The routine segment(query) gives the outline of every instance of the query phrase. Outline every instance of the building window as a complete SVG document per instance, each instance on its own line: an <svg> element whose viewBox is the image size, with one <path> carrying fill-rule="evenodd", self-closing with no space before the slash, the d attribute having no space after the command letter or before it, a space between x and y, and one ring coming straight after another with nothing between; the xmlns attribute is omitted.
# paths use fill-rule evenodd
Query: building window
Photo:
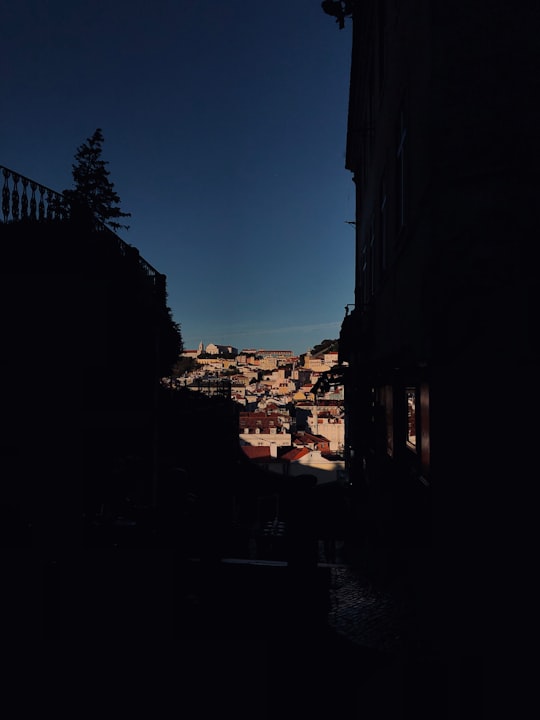
<svg viewBox="0 0 540 720"><path fill-rule="evenodd" d="M368 165L370 164L374 139L375 113L375 64L373 58L370 57L368 73L368 87L367 110L367 135L368 143L366 156Z"/></svg>
<svg viewBox="0 0 540 720"><path fill-rule="evenodd" d="M417 443L417 416L416 389L413 387L408 387L405 391L406 393L407 421L406 442L408 447L416 451Z"/></svg>
<svg viewBox="0 0 540 720"><path fill-rule="evenodd" d="M368 288L368 258L367 247L366 243L363 244L361 255L361 269L362 289L363 301L366 305L369 299Z"/></svg>
<svg viewBox="0 0 540 720"><path fill-rule="evenodd" d="M422 383L420 387L420 435L421 439L420 446L421 468L424 476L428 476L430 468L430 423L429 392L429 387L428 383Z"/></svg>
<svg viewBox="0 0 540 720"><path fill-rule="evenodd" d="M387 195L385 178L382 179L380 189L380 236L379 259L379 268L380 276L383 277L387 267Z"/></svg>
<svg viewBox="0 0 540 720"><path fill-rule="evenodd" d="M376 289L375 260L374 262L375 254L375 223L373 217L370 224L370 231L368 251L368 256L367 260L369 277L368 282L368 288L369 296L373 295Z"/></svg>
<svg viewBox="0 0 540 720"><path fill-rule="evenodd" d="M393 389L392 385L386 385L384 388L383 397L383 401L385 412L386 438L386 451L390 458L394 456L394 447L393 402Z"/></svg>
<svg viewBox="0 0 540 720"><path fill-rule="evenodd" d="M386 30L386 15L385 0L379 0L377 11L377 43L378 65L378 75L379 93L382 95L385 79L386 63L386 44L385 40Z"/></svg>
<svg viewBox="0 0 540 720"><path fill-rule="evenodd" d="M399 118L398 140L396 156L396 218L398 235L405 226L406 218L406 210L405 206L406 196L405 178L406 164L406 153L405 149L407 133L405 122L404 113L402 109Z"/></svg>

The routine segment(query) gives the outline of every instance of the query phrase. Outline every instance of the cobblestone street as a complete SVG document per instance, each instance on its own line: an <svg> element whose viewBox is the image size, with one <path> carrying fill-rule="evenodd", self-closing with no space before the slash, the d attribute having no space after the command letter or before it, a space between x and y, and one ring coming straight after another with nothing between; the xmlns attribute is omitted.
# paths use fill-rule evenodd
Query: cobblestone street
<svg viewBox="0 0 540 720"><path fill-rule="evenodd" d="M383 651L394 651L400 647L402 639L402 631L405 614L405 606L389 594L374 589L367 580L362 579L354 568L343 566L335 566L330 569L329 607L328 622L332 629L352 642L367 647Z"/></svg>
<svg viewBox="0 0 540 720"><path fill-rule="evenodd" d="M377 589L359 568L348 562L344 554L343 543L338 541L333 549L332 563L328 561L323 542L319 542L319 564L329 568L328 599L328 611L327 618L328 626L340 636L357 645L383 652L393 652L400 649L404 640L404 626L407 620L407 608L403 599L397 597L387 590Z"/></svg>

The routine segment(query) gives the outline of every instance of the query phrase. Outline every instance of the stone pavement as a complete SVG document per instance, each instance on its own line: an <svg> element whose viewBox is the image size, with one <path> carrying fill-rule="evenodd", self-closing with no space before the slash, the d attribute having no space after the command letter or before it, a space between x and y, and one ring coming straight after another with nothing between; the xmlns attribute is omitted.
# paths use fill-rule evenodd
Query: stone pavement
<svg viewBox="0 0 540 720"><path fill-rule="evenodd" d="M407 617L407 611L404 601L394 598L390 592L375 589L371 583L361 576L357 570L349 566L337 565L330 568L328 626L352 643L387 652L397 651L402 646L404 624Z"/></svg>
<svg viewBox="0 0 540 720"><path fill-rule="evenodd" d="M355 718L404 720L409 717L445 717L428 701L433 688L440 695L437 667L428 659L410 655L403 641L408 620L407 608L391 594L376 588L336 553L335 563L327 563L323 553L314 572L304 571L281 562L228 559L214 563L189 560L167 550L102 550L47 562L43 572L44 644L65 660L54 672L63 687L75 688L83 703L123 714L147 712L157 719L179 715L190 720L220 716L266 720L272 718Z"/></svg>
<svg viewBox="0 0 540 720"><path fill-rule="evenodd" d="M241 706L246 717L253 717L249 709L258 708L255 717L365 718L392 719L445 717L435 710L430 684L439 691L437 666L424 658L408 655L407 642L408 609L403 602L376 588L355 568L342 562L320 562L314 574L291 574L285 563L275 562L225 560L221 565L213 584L205 586L206 577L197 576L198 564L192 566L191 596L186 599L186 611L191 619L190 628L197 638L196 645L211 648L217 663L214 673L223 679L222 695L238 685L238 676L243 678L243 692L233 702L237 716Z"/></svg>

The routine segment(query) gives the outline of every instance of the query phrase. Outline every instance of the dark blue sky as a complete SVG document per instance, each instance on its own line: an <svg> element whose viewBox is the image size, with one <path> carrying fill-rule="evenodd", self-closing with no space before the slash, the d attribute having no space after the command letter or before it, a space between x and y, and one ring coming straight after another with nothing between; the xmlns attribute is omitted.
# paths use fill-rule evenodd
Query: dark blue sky
<svg viewBox="0 0 540 720"><path fill-rule="evenodd" d="M354 219L354 185L344 166L351 38L349 26L342 30L321 9L320 0L292 0L285 2L230 0L113 0L85 3L74 0L19 0L3 5L1 37L2 51L0 134L0 163L56 190L72 187L71 167L76 149L100 126L105 138L103 155L124 210L132 213L129 230L118 233L160 272L167 274L168 300L175 320L180 324L186 349L212 342L244 347L288 349L301 354L325 338L338 338L346 304L354 301L354 230L345 221Z"/></svg>

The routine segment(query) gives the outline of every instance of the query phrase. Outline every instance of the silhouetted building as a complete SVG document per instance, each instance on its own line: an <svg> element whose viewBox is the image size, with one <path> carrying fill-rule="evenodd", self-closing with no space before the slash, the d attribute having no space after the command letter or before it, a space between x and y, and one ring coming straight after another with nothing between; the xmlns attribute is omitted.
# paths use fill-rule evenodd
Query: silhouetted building
<svg viewBox="0 0 540 720"><path fill-rule="evenodd" d="M526 468L526 458L537 437L538 283L533 278L533 247L538 225L537 181L533 177L538 157L538 96L540 73L537 49L538 9L500 3L367 1L323 4L323 9L353 27L346 160L356 187L356 259L354 308L343 320L339 342L339 360L345 371L347 465L357 508L357 542L374 573L391 582L398 577L415 600L420 625L438 647L466 647L473 655L481 645L481 616L490 555L500 534L499 520L507 502L516 499L514 484Z"/></svg>
<svg viewBox="0 0 540 720"><path fill-rule="evenodd" d="M83 513L94 513L107 505L113 513L129 492L133 500L151 503L157 462L158 379L169 372L181 348L180 331L172 320L166 299L166 278L142 258L137 250L106 228L97 230L80 219L65 218L60 211L62 196L2 167L4 179L0 233L3 254L2 287L2 319L5 347L2 357L2 393L7 429L3 436L3 457L9 460L11 480L7 507L18 513L27 532L27 541L37 545L75 546L82 538Z"/></svg>

